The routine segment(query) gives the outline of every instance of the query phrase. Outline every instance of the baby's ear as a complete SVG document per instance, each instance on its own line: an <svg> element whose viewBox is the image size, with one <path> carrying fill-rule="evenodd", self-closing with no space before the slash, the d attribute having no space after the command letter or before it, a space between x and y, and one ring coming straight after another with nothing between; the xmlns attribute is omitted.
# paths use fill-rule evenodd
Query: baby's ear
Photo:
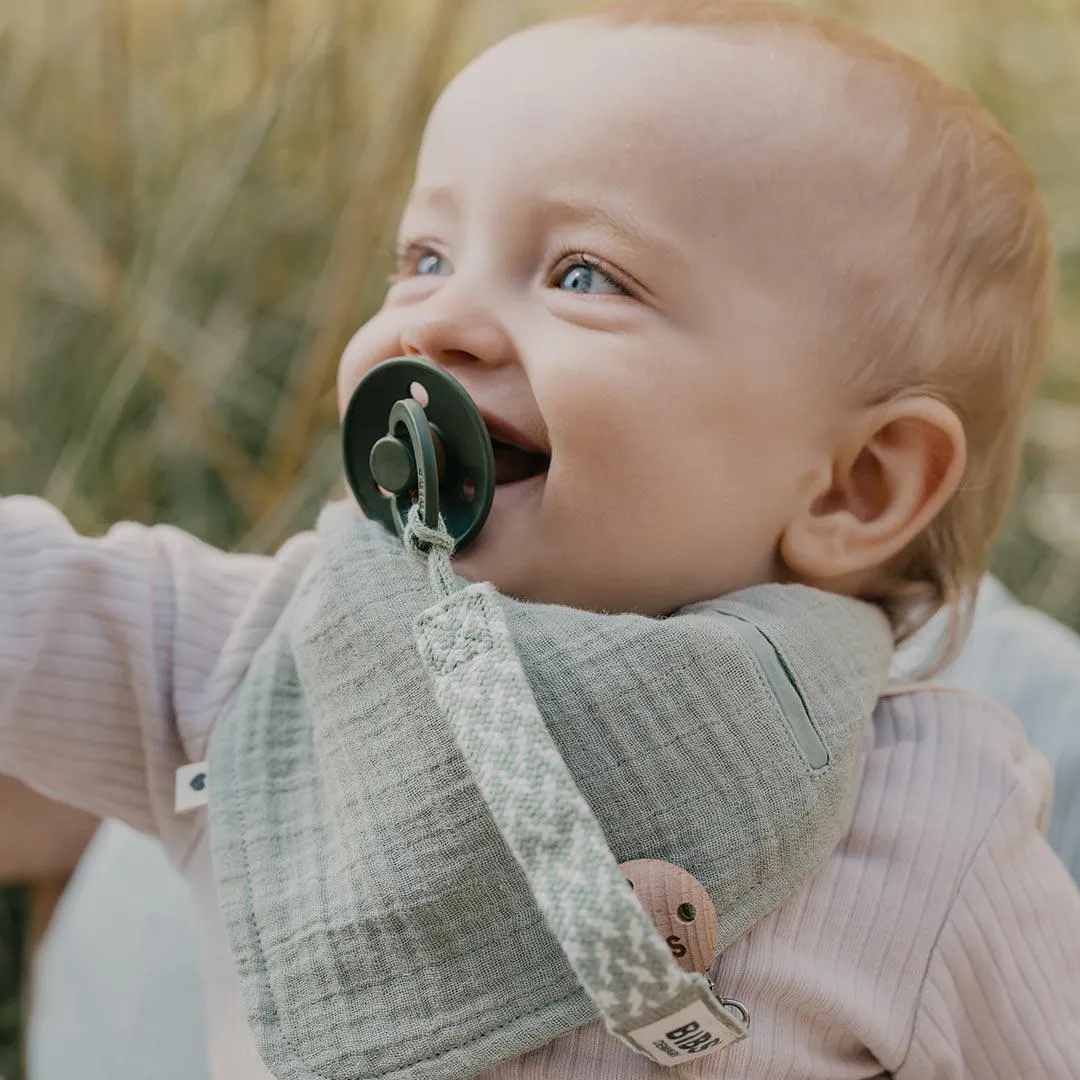
<svg viewBox="0 0 1080 1080"><path fill-rule="evenodd" d="M954 411L935 397L917 395L896 398L867 410L856 419L834 458L831 477L790 523L781 538L779 554L797 580L839 591L853 591L869 572L886 564L929 525L958 487L966 464L966 441L962 424Z"/></svg>

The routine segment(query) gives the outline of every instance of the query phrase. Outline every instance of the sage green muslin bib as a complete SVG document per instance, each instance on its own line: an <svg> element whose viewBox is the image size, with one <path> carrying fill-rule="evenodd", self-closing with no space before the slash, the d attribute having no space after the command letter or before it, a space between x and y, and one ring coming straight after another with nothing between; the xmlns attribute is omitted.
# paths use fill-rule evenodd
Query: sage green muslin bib
<svg viewBox="0 0 1080 1080"><path fill-rule="evenodd" d="M620 1038L627 1018L648 1025L660 1002L690 1003L702 977L671 972L662 939L645 933L632 893L610 890L614 862L658 858L684 867L706 887L717 907L721 951L795 891L829 856L850 823L864 726L887 676L892 641L883 615L869 605L798 586L764 585L657 620L511 601L484 584L434 591L424 564L381 528L338 503L320 517L318 554L215 730L211 751L210 829L220 900L252 1030L267 1067L280 1080L447 1080L472 1076L601 1016Z"/></svg>

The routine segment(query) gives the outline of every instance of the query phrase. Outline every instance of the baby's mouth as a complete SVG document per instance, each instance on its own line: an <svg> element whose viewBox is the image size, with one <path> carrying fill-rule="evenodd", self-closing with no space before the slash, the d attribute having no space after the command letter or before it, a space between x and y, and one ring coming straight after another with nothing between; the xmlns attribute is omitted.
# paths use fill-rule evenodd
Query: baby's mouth
<svg viewBox="0 0 1080 1080"><path fill-rule="evenodd" d="M495 479L496 485L508 484L531 478L547 471L550 461L546 455L528 451L492 438L495 466Z"/></svg>
<svg viewBox="0 0 1080 1080"><path fill-rule="evenodd" d="M519 482L546 473L550 463L550 455L533 440L505 421L482 410L482 414L491 439L495 466L495 482L497 486Z"/></svg>

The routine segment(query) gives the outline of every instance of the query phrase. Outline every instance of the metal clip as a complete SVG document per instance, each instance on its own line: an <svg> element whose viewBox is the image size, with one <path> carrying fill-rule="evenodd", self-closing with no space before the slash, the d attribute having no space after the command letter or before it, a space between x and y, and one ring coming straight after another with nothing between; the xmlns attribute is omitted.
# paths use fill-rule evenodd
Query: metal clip
<svg viewBox="0 0 1080 1080"><path fill-rule="evenodd" d="M749 1031L751 1024L751 1019L748 1009L736 999L725 997L717 990L711 974L707 971L705 974L705 978L711 991L723 1007L730 1012L734 1013Z"/></svg>

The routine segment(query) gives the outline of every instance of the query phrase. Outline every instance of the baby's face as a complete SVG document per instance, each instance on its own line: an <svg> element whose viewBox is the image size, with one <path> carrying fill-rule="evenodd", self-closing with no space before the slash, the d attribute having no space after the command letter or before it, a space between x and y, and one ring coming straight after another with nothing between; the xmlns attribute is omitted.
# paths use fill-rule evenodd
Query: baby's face
<svg viewBox="0 0 1080 1080"><path fill-rule="evenodd" d="M826 487L835 433L847 407L837 369L822 346L833 296L827 265L849 238L857 196L845 190L845 163L822 151L841 80L790 57L776 61L777 44L738 42L698 30L576 21L545 26L504 41L463 72L440 99L427 127L411 197L401 223L398 275L380 311L354 336L342 360L338 387L342 410L359 379L377 362L402 354L424 355L454 374L486 414L495 437L545 454L539 464L496 449L500 477L488 523L477 540L454 559L457 572L522 598L600 610L659 613L784 575L776 550L787 523Z"/></svg>

